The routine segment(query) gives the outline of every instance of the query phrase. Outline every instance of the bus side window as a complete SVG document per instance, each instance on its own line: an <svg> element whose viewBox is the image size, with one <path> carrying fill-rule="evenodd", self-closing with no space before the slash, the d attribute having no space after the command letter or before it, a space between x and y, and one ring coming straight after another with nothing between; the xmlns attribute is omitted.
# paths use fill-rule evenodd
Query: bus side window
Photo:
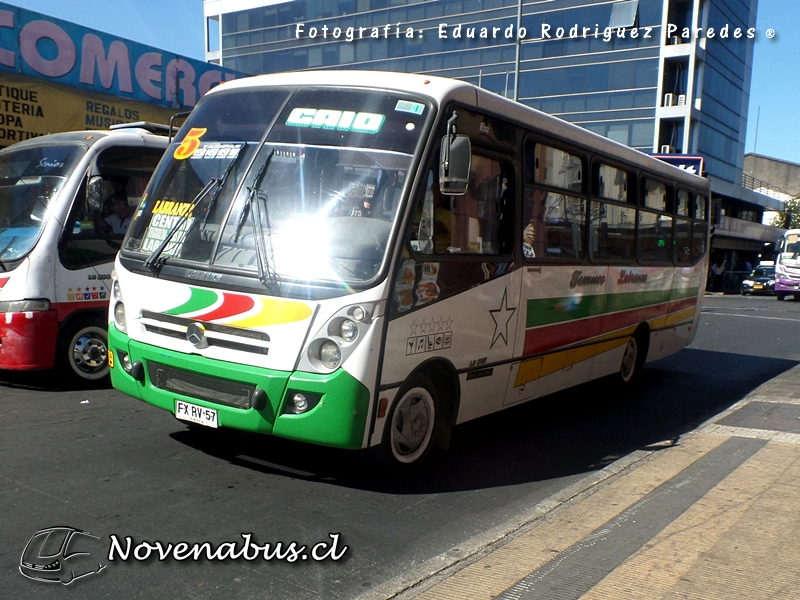
<svg viewBox="0 0 800 600"><path fill-rule="evenodd" d="M524 256L529 259L583 259L586 254L584 239L586 231L586 199L577 196L585 192L584 160L581 156L544 144L529 140L524 145L525 187L523 214L522 246ZM560 188L564 192L550 191L541 187Z"/></svg>
<svg viewBox="0 0 800 600"><path fill-rule="evenodd" d="M104 191L103 198L104 205L100 213L93 212L88 205L86 176L73 201L59 244L59 254L62 264L69 269L79 269L112 261L119 249L131 217L141 199L145 187L162 154L162 150L155 148L119 147L106 148L98 158L96 167L102 178Z"/></svg>
<svg viewBox="0 0 800 600"><path fill-rule="evenodd" d="M505 167L497 160L473 154L469 186L466 195L451 197L450 208L451 220L449 252L463 254L497 254L506 253L511 250L510 240L513 234L512 216L513 212L513 179L510 167Z"/></svg>
<svg viewBox="0 0 800 600"><path fill-rule="evenodd" d="M430 172L421 205L416 214L412 247L422 254L502 254L511 252L513 233L513 172L510 166L505 166L496 160L473 154L469 188L464 196L442 195L435 173Z"/></svg>

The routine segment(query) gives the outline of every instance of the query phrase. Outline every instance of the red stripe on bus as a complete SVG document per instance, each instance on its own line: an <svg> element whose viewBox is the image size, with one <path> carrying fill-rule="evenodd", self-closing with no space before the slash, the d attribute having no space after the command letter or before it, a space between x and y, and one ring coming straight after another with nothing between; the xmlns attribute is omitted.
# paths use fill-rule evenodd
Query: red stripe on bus
<svg viewBox="0 0 800 600"><path fill-rule="evenodd" d="M694 308L697 304L697 297L692 297L669 302L669 313L676 312L680 310L684 310L690 308Z"/></svg>
<svg viewBox="0 0 800 600"><path fill-rule="evenodd" d="M677 310L694 306L697 298L686 301L674 302L669 313L665 310L668 303L649 306L627 311L606 314L590 318L526 330L523 353L527 355L545 352L561 347L587 340L587 337L606 334L664 316Z"/></svg>
<svg viewBox="0 0 800 600"><path fill-rule="evenodd" d="M7 277L7 278L0 279L0 288L4 287L4 286L10 278Z"/></svg>
<svg viewBox="0 0 800 600"><path fill-rule="evenodd" d="M223 292L223 303L215 309L205 314L196 315L191 319L201 321L211 321L230 317L244 313L254 308L255 303L252 297L242 295Z"/></svg>

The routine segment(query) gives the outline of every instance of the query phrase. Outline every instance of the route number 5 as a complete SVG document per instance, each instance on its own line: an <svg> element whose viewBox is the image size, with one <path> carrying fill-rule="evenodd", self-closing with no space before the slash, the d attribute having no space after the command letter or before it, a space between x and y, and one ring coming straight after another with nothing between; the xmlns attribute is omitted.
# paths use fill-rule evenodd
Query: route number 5
<svg viewBox="0 0 800 600"><path fill-rule="evenodd" d="M182 142L174 152L174 158L181 160L191 157L200 145L200 138L206 133L207 129L205 128L192 128L184 138Z"/></svg>

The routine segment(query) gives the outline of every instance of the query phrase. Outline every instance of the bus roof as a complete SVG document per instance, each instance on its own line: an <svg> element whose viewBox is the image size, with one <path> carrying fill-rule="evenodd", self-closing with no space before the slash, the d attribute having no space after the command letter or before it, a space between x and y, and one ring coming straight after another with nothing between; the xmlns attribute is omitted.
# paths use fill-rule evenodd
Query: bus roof
<svg viewBox="0 0 800 600"><path fill-rule="evenodd" d="M269 74L236 79L222 83L207 93L211 94L234 89L275 86L325 86L374 88L410 92L430 97L439 105L452 101L461 102L506 117L533 129L561 139L564 143L591 148L630 164L634 168L638 167L707 191L709 186L708 180L668 164L630 147L553 116L463 81L421 74L359 70L329 70L325 71L305 71Z"/></svg>
<svg viewBox="0 0 800 600"><path fill-rule="evenodd" d="M86 130L55 133L39 136L13 144L0 151L15 150L45 144L70 143L80 142L91 147L101 140L111 136L117 137L122 136L135 136L163 140L165 145L168 141L165 135L154 133L145 128L136 126L130 127L124 128L116 128L112 130Z"/></svg>

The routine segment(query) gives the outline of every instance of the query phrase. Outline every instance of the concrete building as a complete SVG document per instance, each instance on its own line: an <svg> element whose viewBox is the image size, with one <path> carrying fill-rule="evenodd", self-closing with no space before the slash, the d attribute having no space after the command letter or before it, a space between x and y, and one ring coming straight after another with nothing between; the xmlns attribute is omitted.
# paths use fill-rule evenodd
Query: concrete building
<svg viewBox="0 0 800 600"><path fill-rule="evenodd" d="M752 153L747 153L744 158L744 165L745 185L757 189L766 195L775 196L782 199L800 199L800 164ZM752 183L747 182L749 177Z"/></svg>
<svg viewBox="0 0 800 600"><path fill-rule="evenodd" d="M703 156L716 201L712 260L726 258L732 271L738 261L753 261L766 243L774 241L780 233L761 223L764 210L781 210L781 201L742 187L745 132L756 24L756 0L203 0L207 26L207 60L248 74L313 69L375 69L425 73L463 79L646 152Z"/></svg>

